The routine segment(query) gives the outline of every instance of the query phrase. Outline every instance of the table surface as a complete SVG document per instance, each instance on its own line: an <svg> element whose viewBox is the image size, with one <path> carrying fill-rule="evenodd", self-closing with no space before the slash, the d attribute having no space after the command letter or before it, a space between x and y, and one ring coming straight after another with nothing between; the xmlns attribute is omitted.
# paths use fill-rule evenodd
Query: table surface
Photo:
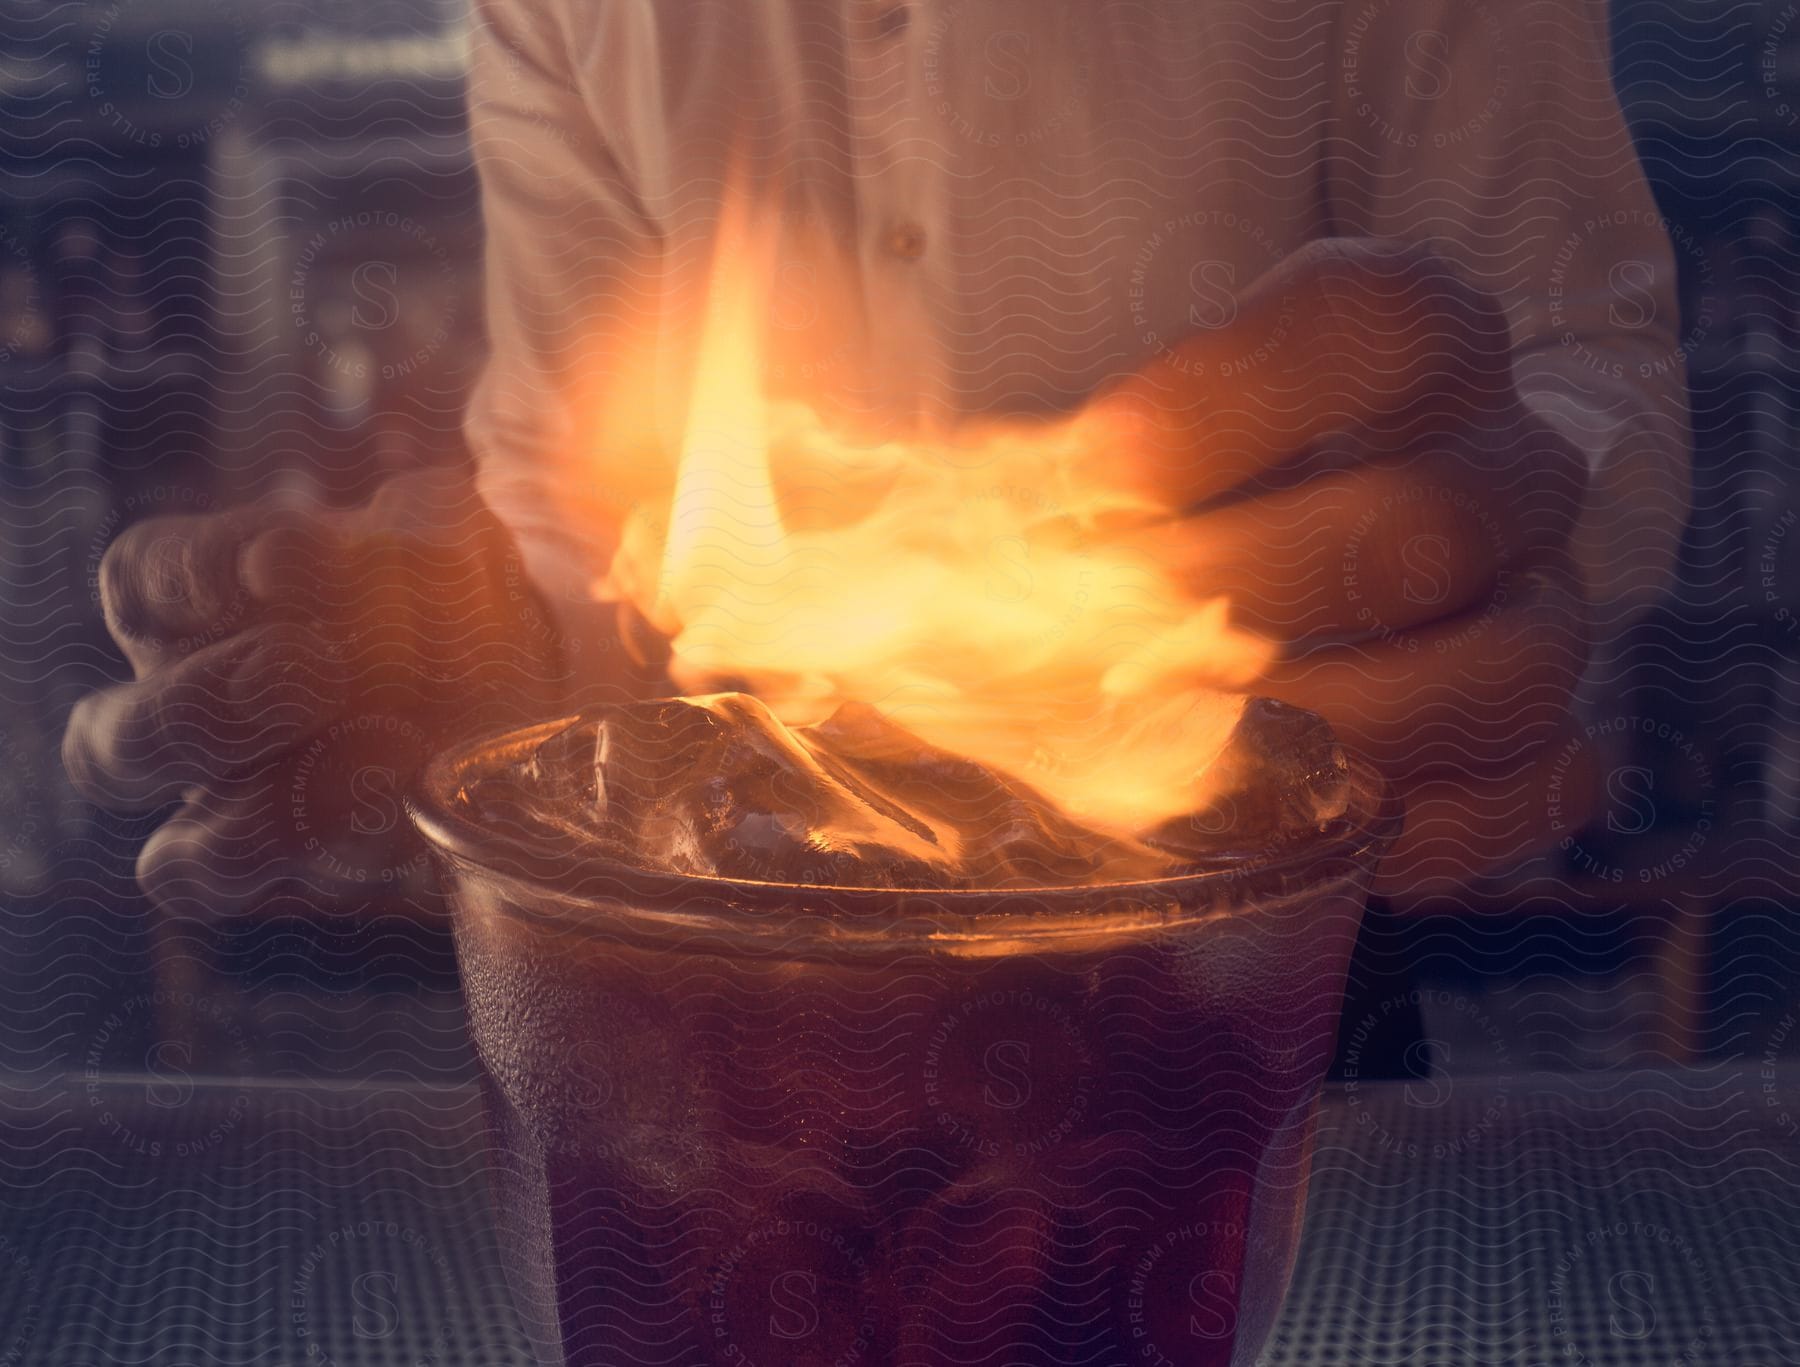
<svg viewBox="0 0 1800 1367"><path fill-rule="evenodd" d="M1306 1237L1268 1367L1446 1364L1738 1367L1800 1363L1800 1077L1739 1068L1571 1076L1494 1074L1332 1089L1322 1120ZM508 1306L488 1221L478 1095L472 1088L166 1080L82 1075L0 1082L0 1366L338 1364L342 1367L521 1367L529 1362Z"/></svg>

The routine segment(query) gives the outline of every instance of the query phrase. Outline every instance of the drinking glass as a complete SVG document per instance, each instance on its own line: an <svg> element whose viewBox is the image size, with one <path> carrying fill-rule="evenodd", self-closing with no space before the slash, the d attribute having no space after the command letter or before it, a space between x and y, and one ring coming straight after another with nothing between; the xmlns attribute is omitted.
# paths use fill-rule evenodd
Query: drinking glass
<svg viewBox="0 0 1800 1367"><path fill-rule="evenodd" d="M480 799L485 787L576 718L461 746L432 762L412 810L446 873L473 1035L483 1067L498 1225L516 1306L542 1361L584 1367L934 1367L977 1362L1242 1367L1260 1352L1287 1286L1303 1208L1315 1114L1371 869L1399 820L1377 777L1354 760L1348 811L1315 832L1153 882L996 891L870 889L688 877L627 867L540 821L498 819Z"/></svg>

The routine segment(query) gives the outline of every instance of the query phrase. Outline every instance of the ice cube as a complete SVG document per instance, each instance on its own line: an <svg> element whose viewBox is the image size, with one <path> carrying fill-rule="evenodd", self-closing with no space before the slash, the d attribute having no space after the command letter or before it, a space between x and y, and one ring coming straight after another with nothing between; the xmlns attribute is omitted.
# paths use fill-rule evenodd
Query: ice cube
<svg viewBox="0 0 1800 1367"><path fill-rule="evenodd" d="M621 706L601 718L594 755L597 783L596 816L602 828L636 860L671 872L797 883L871 882L876 884L933 886L950 876L953 853L940 845L934 831L828 755L809 748L759 701L740 693Z"/></svg>
<svg viewBox="0 0 1800 1367"><path fill-rule="evenodd" d="M1321 718L1268 699L1250 699L1202 785L1211 796L1200 811L1159 825L1141 840L1087 827L1019 779L929 744L863 704L846 704L818 725L790 729L753 696L725 693L615 705L556 730L509 770L480 780L477 805L498 828L523 820L564 832L624 863L676 874L811 885L910 888L1025 888L1100 884L1166 876L1205 861L1265 851L1315 830L1346 810L1350 773L1342 750Z"/></svg>
<svg viewBox="0 0 1800 1367"><path fill-rule="evenodd" d="M487 827L498 837L532 833L535 828L549 828L588 842L596 835L596 775L593 760L594 738L592 725L577 717L559 726L513 763L477 769L465 780L468 799Z"/></svg>
<svg viewBox="0 0 1800 1367"><path fill-rule="evenodd" d="M1328 723L1317 714L1268 698L1249 698L1223 751L1208 769L1202 785L1209 797L1195 812L1160 824L1145 836L1150 843L1178 855L1209 859L1263 854L1316 832L1347 811L1352 788L1348 758Z"/></svg>
<svg viewBox="0 0 1800 1367"><path fill-rule="evenodd" d="M804 884L926 888L1040 886L1152 876L1167 867L1169 857L1147 846L1086 830L1029 787L981 765L930 746L863 705L847 705L818 726L789 729L760 701L741 693L618 705L554 733L506 775L485 781L479 796L491 818L504 820L508 806L528 809L539 821L597 844L620 861L673 873Z"/></svg>
<svg viewBox="0 0 1800 1367"><path fill-rule="evenodd" d="M932 746L862 703L842 705L828 720L800 732L812 748L833 755L932 825L943 847L951 849L962 883L991 888L1068 885L1154 876L1169 862L1141 844L1087 829L1025 783L959 755Z"/></svg>

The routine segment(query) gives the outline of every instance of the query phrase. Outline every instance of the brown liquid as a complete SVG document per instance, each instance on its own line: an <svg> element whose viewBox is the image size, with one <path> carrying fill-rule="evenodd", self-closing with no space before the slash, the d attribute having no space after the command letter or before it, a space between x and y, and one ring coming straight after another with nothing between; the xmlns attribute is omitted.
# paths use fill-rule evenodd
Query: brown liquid
<svg viewBox="0 0 1800 1367"><path fill-rule="evenodd" d="M1330 1050L1362 889L1340 885L1307 904L1235 913L1154 937L981 958L917 950L857 962L608 941L593 920L563 933L513 916L497 886L471 877L458 886L458 937L477 1042L486 1065L501 1234L522 1311L545 1359L589 1367L936 1367L940 1364L1174 1364L1211 1367L1250 1360L1266 1336L1290 1268L1305 1184L1312 1112Z"/></svg>

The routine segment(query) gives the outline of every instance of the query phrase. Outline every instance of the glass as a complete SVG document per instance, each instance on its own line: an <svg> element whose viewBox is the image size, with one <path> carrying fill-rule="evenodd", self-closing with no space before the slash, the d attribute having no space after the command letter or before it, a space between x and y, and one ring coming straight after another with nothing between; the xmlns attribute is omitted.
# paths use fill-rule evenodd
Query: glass
<svg viewBox="0 0 1800 1367"><path fill-rule="evenodd" d="M976 1362L1250 1364L1263 1344L1286 1287L1304 1203L1313 1121L1371 869L1399 820L1376 778L1357 766L1350 811L1316 836L1181 877L1134 884L997 892L870 890L685 878L618 867L542 831L479 821L471 795L496 767L529 752L567 720L452 750L429 766L413 815L445 866L474 1038L484 1065L498 1221L516 1301L543 1360L585 1367L919 1367Z"/></svg>

